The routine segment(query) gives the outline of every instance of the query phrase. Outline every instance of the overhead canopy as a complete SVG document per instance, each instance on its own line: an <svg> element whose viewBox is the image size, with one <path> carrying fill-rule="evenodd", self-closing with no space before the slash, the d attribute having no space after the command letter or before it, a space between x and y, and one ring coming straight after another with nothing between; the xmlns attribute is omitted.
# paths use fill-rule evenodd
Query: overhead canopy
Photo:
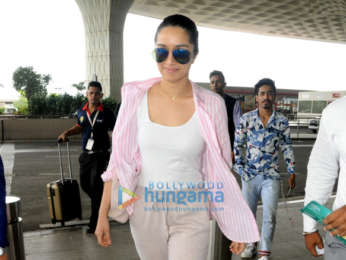
<svg viewBox="0 0 346 260"><path fill-rule="evenodd" d="M162 19L164 17L176 13L187 15L201 26L255 33L267 35L289 37L303 39L341 43L346 44L346 0L134 0L129 12L136 14Z"/></svg>

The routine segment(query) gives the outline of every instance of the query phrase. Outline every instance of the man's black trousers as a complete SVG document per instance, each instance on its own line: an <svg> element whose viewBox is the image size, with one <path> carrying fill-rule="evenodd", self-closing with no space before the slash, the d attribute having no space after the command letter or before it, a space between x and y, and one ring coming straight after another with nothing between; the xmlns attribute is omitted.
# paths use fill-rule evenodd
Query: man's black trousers
<svg viewBox="0 0 346 260"><path fill-rule="evenodd" d="M96 152L92 154L88 154L87 152L83 152L79 157L80 169L80 183L83 190L90 197L91 201L91 213L89 225L90 232L94 232L96 227L98 216L98 212L100 205L102 197L103 189L103 182L101 178L101 174L105 171L108 164L110 154L107 150L103 152Z"/></svg>

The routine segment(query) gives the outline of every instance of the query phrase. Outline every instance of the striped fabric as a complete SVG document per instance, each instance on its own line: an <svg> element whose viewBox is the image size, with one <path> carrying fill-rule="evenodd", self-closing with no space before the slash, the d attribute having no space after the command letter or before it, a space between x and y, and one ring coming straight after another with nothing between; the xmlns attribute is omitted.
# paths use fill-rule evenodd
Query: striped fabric
<svg viewBox="0 0 346 260"><path fill-rule="evenodd" d="M204 180L210 182L223 184L224 202L210 202L210 214L217 222L222 232L232 241L247 242L255 242L260 238L256 222L242 195L238 184L230 169L232 168L230 143L227 122L227 113L223 99L218 95L206 89L201 88L192 83L195 107L199 116L202 136L206 143L206 148L203 154L202 162L203 162L202 172ZM137 140L137 119L136 115L137 109L146 91L153 85L161 80L159 77L145 81L128 83L122 87L122 103L113 133L112 152L109 164L107 170L103 173L102 178L105 182L111 180L116 177L119 178L120 185L132 191L136 188L141 167L141 157ZM133 212L133 205L131 205L126 208L130 216ZM223 208L223 210L213 210L213 208Z"/></svg>

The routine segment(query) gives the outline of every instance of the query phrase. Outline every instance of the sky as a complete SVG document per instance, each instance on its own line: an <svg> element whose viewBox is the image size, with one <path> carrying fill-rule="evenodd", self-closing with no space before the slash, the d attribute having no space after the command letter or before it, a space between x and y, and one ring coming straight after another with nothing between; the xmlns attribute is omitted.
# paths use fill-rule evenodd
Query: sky
<svg viewBox="0 0 346 260"><path fill-rule="evenodd" d="M226 77L227 85L252 87L260 78L269 77L275 81L278 88L310 90L346 90L346 44L340 44L275 37L198 27L200 52L190 72L190 80L197 82L208 82L209 72L215 69L223 71ZM4 86L0 88L0 95L16 96L12 86L12 74L20 66L33 66L35 71L42 74L50 74L53 79L48 87L49 92L76 94L76 91L70 86L86 79L86 57L84 27L82 17L78 6L74 0L2 0L0 4L0 84ZM125 21L124 35L124 80L129 81L145 79L160 75L151 54L154 47L154 35L160 20L129 14Z"/></svg>

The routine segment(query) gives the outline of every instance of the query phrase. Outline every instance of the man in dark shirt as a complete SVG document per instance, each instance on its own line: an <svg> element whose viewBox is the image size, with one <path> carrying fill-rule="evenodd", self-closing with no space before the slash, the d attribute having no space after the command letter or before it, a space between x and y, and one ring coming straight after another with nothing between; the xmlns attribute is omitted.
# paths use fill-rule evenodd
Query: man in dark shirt
<svg viewBox="0 0 346 260"><path fill-rule="evenodd" d="M217 93L223 97L225 101L228 117L228 126L231 143L232 149L233 152L234 137L235 129L239 122L241 115L241 111L240 104L239 100L236 99L224 93L224 89L226 85L225 79L223 73L220 71L215 70L211 72L209 76L210 80L210 89L216 93Z"/></svg>
<svg viewBox="0 0 346 260"><path fill-rule="evenodd" d="M88 84L87 96L88 102L78 111L77 118L77 124L69 130L63 132L58 138L65 141L68 136L75 135L81 133L82 135L82 152L79 158L80 166L80 181L82 189L87 193L91 200L91 213L88 233L94 233L96 226L98 217L98 213L103 191L103 182L100 176L107 167L109 158L110 139L109 132L114 128L115 122L115 117L112 111L102 106L101 101L103 96L101 83L93 81Z"/></svg>
<svg viewBox="0 0 346 260"><path fill-rule="evenodd" d="M0 155L0 260L7 260L8 258L7 254L5 251L5 247L9 246L8 245L7 236L7 225L6 206L5 202L6 194L6 184L4 174L4 168L2 160Z"/></svg>
<svg viewBox="0 0 346 260"><path fill-rule="evenodd" d="M215 70L210 73L209 77L210 81L210 89L223 97L225 102L228 118L228 127L231 144L232 152L232 161L234 161L233 145L234 141L234 136L236 126L239 122L241 114L240 106L239 101L232 97L224 93L224 89L226 85L225 79L223 73L220 71ZM228 240L226 236L223 235L218 227L216 227L216 232L215 239L220 241L221 246L218 250L217 254L223 259L231 259L232 255L231 251L227 249L232 242L232 241Z"/></svg>

